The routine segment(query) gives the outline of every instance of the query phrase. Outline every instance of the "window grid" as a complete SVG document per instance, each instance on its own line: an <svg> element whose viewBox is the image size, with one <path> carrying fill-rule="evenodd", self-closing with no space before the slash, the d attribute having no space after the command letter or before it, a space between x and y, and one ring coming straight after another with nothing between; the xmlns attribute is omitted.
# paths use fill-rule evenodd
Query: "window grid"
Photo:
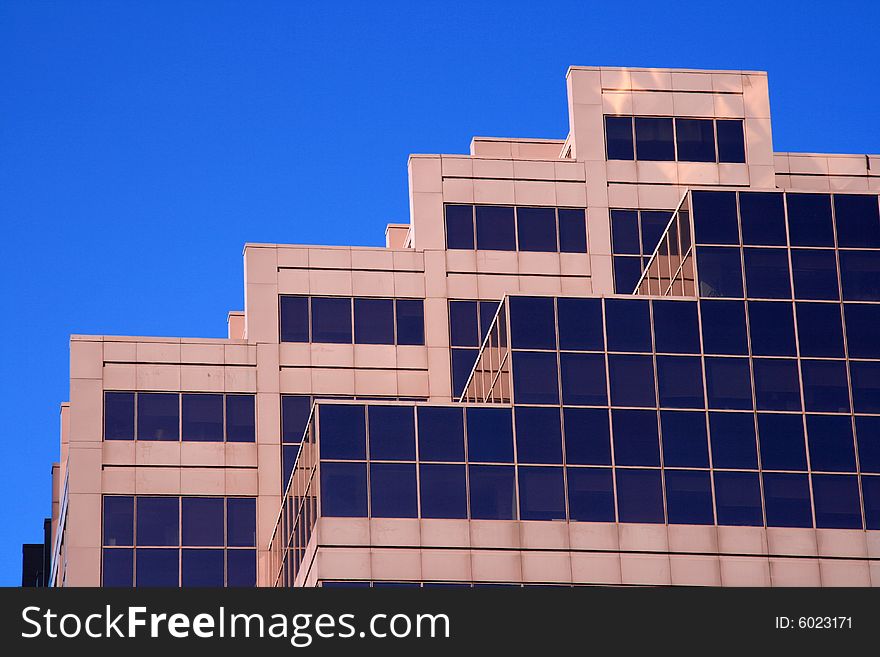
<svg viewBox="0 0 880 657"><path fill-rule="evenodd" d="M744 163L746 159L745 155L746 151L743 126L745 121L738 119L715 119L707 117L687 117L616 115L606 114L604 118L606 128L605 132L606 144L606 159L628 161L634 160L651 161L671 161L721 163ZM669 120L672 134L673 157L669 159L652 160L647 158L638 158L637 139L635 124L637 119L648 119ZM678 120L690 120L711 121L714 140L714 159L679 159L679 147ZM607 125L609 119L630 119L631 131L631 156L629 157L612 154L608 137ZM720 122L729 123L738 122L743 136L742 151L744 156L741 160L738 155L735 159L723 158L718 137L718 126Z"/></svg>

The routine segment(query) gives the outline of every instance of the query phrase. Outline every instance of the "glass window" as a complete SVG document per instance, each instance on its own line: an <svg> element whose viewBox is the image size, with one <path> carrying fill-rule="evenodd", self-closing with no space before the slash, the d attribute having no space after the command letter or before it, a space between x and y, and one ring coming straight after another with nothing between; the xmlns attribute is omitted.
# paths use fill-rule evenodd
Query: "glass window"
<svg viewBox="0 0 880 657"><path fill-rule="evenodd" d="M511 347L518 349L556 349L556 333L554 317L554 299L549 297L524 297L514 296L509 298L511 341Z"/></svg>
<svg viewBox="0 0 880 657"><path fill-rule="evenodd" d="M256 587L256 550L231 550L226 552L227 568L227 587Z"/></svg>
<svg viewBox="0 0 880 657"><path fill-rule="evenodd" d="M608 340L608 347L609 351L642 352L652 352L649 304L647 300L613 299L605 299L605 311Z"/></svg>
<svg viewBox="0 0 880 657"><path fill-rule="evenodd" d="M667 211L643 210L640 214L642 245L642 253L645 255L651 255L655 250L671 219L672 213Z"/></svg>
<svg viewBox="0 0 880 657"><path fill-rule="evenodd" d="M103 546L130 546L134 544L134 505L132 496L103 496Z"/></svg>
<svg viewBox="0 0 880 657"><path fill-rule="evenodd" d="M859 195L835 194L833 198L835 220L837 229L837 239L839 247L880 247L880 208L877 195Z"/></svg>
<svg viewBox="0 0 880 657"><path fill-rule="evenodd" d="M518 467L519 484L520 520L566 520L565 508L563 471L562 467Z"/></svg>
<svg viewBox="0 0 880 657"><path fill-rule="evenodd" d="M445 205L446 223L446 243L447 249L474 249L473 209L473 206L469 205Z"/></svg>
<svg viewBox="0 0 880 657"><path fill-rule="evenodd" d="M514 468L510 466L478 465L468 465L469 483L470 512L471 519L489 519L510 520L515 519L515 501L516 497Z"/></svg>
<svg viewBox="0 0 880 657"><path fill-rule="evenodd" d="M748 354L744 305L741 301L700 300L700 312L702 319L702 334L704 349L706 354L743 355Z"/></svg>
<svg viewBox="0 0 880 657"><path fill-rule="evenodd" d="M414 411L413 407L384 405L373 405L368 408L369 428L370 460L415 460L415 444Z"/></svg>
<svg viewBox="0 0 880 657"><path fill-rule="evenodd" d="M605 116L605 127L606 133L607 155L607 160L633 160L633 144L632 117Z"/></svg>
<svg viewBox="0 0 880 657"><path fill-rule="evenodd" d="M739 197L742 235L743 243L747 245L768 246L784 246L787 242L783 194L774 192L740 192Z"/></svg>
<svg viewBox="0 0 880 657"><path fill-rule="evenodd" d="M755 382L756 403L759 410L801 410L801 403L799 389L797 361L786 359L756 359L753 362Z"/></svg>
<svg viewBox="0 0 880 657"><path fill-rule="evenodd" d="M618 522L653 523L664 523L663 499L661 481L661 475L659 470L618 469L616 473L618 513Z"/></svg>
<svg viewBox="0 0 880 657"><path fill-rule="evenodd" d="M546 464L562 464L562 442L560 424L559 409L555 407L548 408L536 407L516 407L514 412L516 429L516 443L517 459L519 463Z"/></svg>
<svg viewBox="0 0 880 657"><path fill-rule="evenodd" d="M354 298L354 333L355 343L362 344L394 344L394 322L393 301L388 299Z"/></svg>
<svg viewBox="0 0 880 657"><path fill-rule="evenodd" d="M256 547L256 498L235 498L231 497L226 499L227 509L227 545L235 547Z"/></svg>
<svg viewBox="0 0 880 657"><path fill-rule="evenodd" d="M653 362L651 356L625 355L613 355L608 355L611 396L611 403L616 406L629 406L652 407L656 406Z"/></svg>
<svg viewBox="0 0 880 657"><path fill-rule="evenodd" d="M564 404L579 405L608 405L605 370L605 358L603 354L567 353L560 353L560 359L562 378L562 396Z"/></svg>
<svg viewBox="0 0 880 657"><path fill-rule="evenodd" d="M796 306L798 339L798 344L801 356L832 357L844 357L843 333L841 325L840 308L839 304L809 303L797 302Z"/></svg>
<svg viewBox="0 0 880 657"><path fill-rule="evenodd" d="M414 463L370 463L370 482L371 516L379 518L414 518L418 516L417 499L416 472Z"/></svg>
<svg viewBox="0 0 880 657"><path fill-rule="evenodd" d="M584 209L574 209L560 208L558 211L559 233L559 243L561 252L570 253L588 253L587 242L585 215Z"/></svg>
<svg viewBox="0 0 880 657"><path fill-rule="evenodd" d="M182 533L182 545L189 546L224 546L224 499L220 497L183 497L181 501Z"/></svg>
<svg viewBox="0 0 880 657"><path fill-rule="evenodd" d="M559 400L556 352L514 352L512 356L513 374L514 399L517 403L558 404Z"/></svg>
<svg viewBox="0 0 880 657"><path fill-rule="evenodd" d="M810 249L791 249L792 268L793 274L795 297L799 299L838 300L839 296L837 273L837 264L834 250L828 249L820 250Z"/></svg>
<svg viewBox="0 0 880 657"><path fill-rule="evenodd" d="M699 356L657 356L657 373L660 407L677 408L705 408L701 362Z"/></svg>
<svg viewBox="0 0 880 657"><path fill-rule="evenodd" d="M641 255L641 250L638 217L638 212L634 210L624 210L612 209L610 213L612 234L612 253L617 254Z"/></svg>
<svg viewBox="0 0 880 657"><path fill-rule="evenodd" d="M255 442L255 396L230 394L225 396L226 410L226 440L232 442Z"/></svg>
<svg viewBox="0 0 880 657"><path fill-rule="evenodd" d="M759 248L744 248L745 275L747 296L755 298L791 298L790 276L787 250L783 249Z"/></svg>
<svg viewBox="0 0 880 657"><path fill-rule="evenodd" d="M706 357L705 361L706 377L706 387L708 399L708 407L714 409L744 410L753 408L751 381L748 360L743 358L718 358Z"/></svg>
<svg viewBox="0 0 880 657"><path fill-rule="evenodd" d="M846 412L850 411L849 394L845 361L801 360L801 366L803 379L805 411Z"/></svg>
<svg viewBox="0 0 880 657"><path fill-rule="evenodd" d="M564 350L604 350L604 341L602 311L602 304L601 299L557 298L557 306L559 341L560 348Z"/></svg>
<svg viewBox="0 0 880 657"><path fill-rule="evenodd" d="M480 301L478 304L478 309L480 328L480 335L479 344L481 345L484 341L492 324L499 307L499 301Z"/></svg>
<svg viewBox="0 0 880 657"><path fill-rule="evenodd" d="M756 355L777 356L792 356L796 355L794 323L791 303L767 302L757 302L749 301L748 308L752 353Z"/></svg>
<svg viewBox="0 0 880 657"><path fill-rule="evenodd" d="M704 413L672 411L661 411L661 430L664 465L670 467L709 467L708 442L706 432L706 418Z"/></svg>
<svg viewBox="0 0 880 657"><path fill-rule="evenodd" d="M364 413L364 405L331 404L320 405L319 414L319 437L320 455L322 459L364 459L366 455L366 437Z"/></svg>
<svg viewBox="0 0 880 657"><path fill-rule="evenodd" d="M614 291L618 294L632 294L643 272L642 261L641 257L623 256L613 256L614 284Z"/></svg>
<svg viewBox="0 0 880 657"><path fill-rule="evenodd" d="M647 410L625 410L613 409L612 414L613 440L615 464L627 466L660 466L660 454L656 412Z"/></svg>
<svg viewBox="0 0 880 657"><path fill-rule="evenodd" d="M280 301L281 342L309 342L309 320L308 297L300 296L281 296Z"/></svg>
<svg viewBox="0 0 880 657"><path fill-rule="evenodd" d="M868 476L861 478L866 526L867 529L880 529L880 477Z"/></svg>
<svg viewBox="0 0 880 657"><path fill-rule="evenodd" d="M802 419L801 415L758 413L758 429L759 435L762 467L766 470L807 470L807 464Z"/></svg>
<svg viewBox="0 0 880 657"><path fill-rule="evenodd" d="M138 548L136 552L136 587L179 587L179 551L167 549L146 549Z"/></svg>
<svg viewBox="0 0 880 657"><path fill-rule="evenodd" d="M717 513L717 521L719 525L736 526L764 526L760 486L757 473L747 472L722 472L716 471L713 473L715 488L715 497Z"/></svg>
<svg viewBox="0 0 880 657"><path fill-rule="evenodd" d="M832 472L855 472L856 468L855 454L851 420L850 416L834 415L807 415L807 432L809 445L810 465L812 470Z"/></svg>
<svg viewBox="0 0 880 657"><path fill-rule="evenodd" d="M520 251L557 252L556 212L554 208L516 207L518 243L518 247Z"/></svg>
<svg viewBox="0 0 880 657"><path fill-rule="evenodd" d="M133 579L134 561L132 549L104 549L102 552L102 587L129 587L133 586Z"/></svg>
<svg viewBox="0 0 880 657"><path fill-rule="evenodd" d="M809 487L806 474L763 473L764 491L767 525L771 527L813 527Z"/></svg>
<svg viewBox="0 0 880 657"><path fill-rule="evenodd" d="M874 416L856 416L855 420L859 458L859 467L862 472L880 473L880 417Z"/></svg>
<svg viewBox="0 0 880 657"><path fill-rule="evenodd" d="M611 465L611 454L608 410L601 409L563 408L563 413L565 444L565 455L567 464L594 465Z"/></svg>
<svg viewBox="0 0 880 657"><path fill-rule="evenodd" d="M880 342L877 338L877 331L880 326L880 305L870 304L854 304L848 303L843 305L846 324L847 346L850 358L880 358ZM832 308L837 309L836 305Z"/></svg>
<svg viewBox="0 0 880 657"><path fill-rule="evenodd" d="M745 151L743 127L743 120L716 120L719 162L726 163L745 163Z"/></svg>
<svg viewBox="0 0 880 657"><path fill-rule="evenodd" d="M788 213L789 237L791 246L834 246L834 236L831 211L831 196L826 194L797 194L787 193L786 198Z"/></svg>
<svg viewBox="0 0 880 657"><path fill-rule="evenodd" d="M713 466L717 468L746 469L757 469L758 465L755 430L755 421L752 413L732 413L710 412L709 417Z"/></svg>
<svg viewBox="0 0 880 657"><path fill-rule="evenodd" d="M613 482L611 469L587 468L566 468L568 490L569 516L570 521L599 522L615 522Z"/></svg>
<svg viewBox="0 0 880 657"><path fill-rule="evenodd" d="M140 546L179 546L178 532L179 518L179 499L175 497L156 497L138 496L136 510L137 519L136 526L136 544Z"/></svg>
<svg viewBox="0 0 880 657"><path fill-rule="evenodd" d="M477 301L449 301L450 329L451 346L479 346L478 335L479 335L478 326Z"/></svg>
<svg viewBox="0 0 880 657"><path fill-rule="evenodd" d="M190 441L222 442L224 438L223 420L224 408L223 394L206 394L184 393L182 397L182 440Z"/></svg>
<svg viewBox="0 0 880 657"><path fill-rule="evenodd" d="M395 301L396 307L396 329L398 345L424 345L424 314L423 299L398 299Z"/></svg>
<svg viewBox="0 0 880 657"><path fill-rule="evenodd" d="M712 119L675 118L675 126L678 161L701 162L716 162L714 125Z"/></svg>
<svg viewBox="0 0 880 657"><path fill-rule="evenodd" d="M691 470L673 470L667 469L664 473L665 477L667 512L669 524L714 524L714 517L710 477L708 470L697 471Z"/></svg>
<svg viewBox="0 0 880 657"><path fill-rule="evenodd" d="M365 463L345 463L322 462L320 466L321 496L321 515L329 517L367 517L367 480Z"/></svg>
<svg viewBox="0 0 880 657"><path fill-rule="evenodd" d="M451 355L452 377L453 395L456 400L463 394L465 386L476 361L479 351L478 349L466 349L454 348Z"/></svg>
<svg viewBox="0 0 880 657"><path fill-rule="evenodd" d="M179 441L179 393L137 393L137 439L142 440Z"/></svg>
<svg viewBox="0 0 880 657"><path fill-rule="evenodd" d="M311 397L304 395L283 395L281 400L282 408L282 443L299 443L303 437L310 413L311 405Z"/></svg>
<svg viewBox="0 0 880 657"><path fill-rule="evenodd" d="M839 251L841 282L843 299L847 301L880 301L880 251Z"/></svg>
<svg viewBox="0 0 880 657"><path fill-rule="evenodd" d="M468 459L473 462L513 462L513 441L511 417L511 411L507 408L486 408L470 407L466 409L467 423Z"/></svg>
<svg viewBox="0 0 880 657"><path fill-rule="evenodd" d="M692 302L663 301L653 300L653 317L655 348L658 353L700 353L700 340L697 310L697 304Z"/></svg>
<svg viewBox="0 0 880 657"><path fill-rule="evenodd" d="M507 206L494 206L485 205L476 207L476 223L477 249L511 251L516 251L516 241L514 215L514 208Z"/></svg>
<svg viewBox="0 0 880 657"><path fill-rule="evenodd" d="M691 194L693 207L692 211L695 228L696 244L739 244L739 233L735 192L699 191L693 191Z"/></svg>
<svg viewBox="0 0 880 657"><path fill-rule="evenodd" d="M351 299L344 298L311 297L311 313L312 341L319 343L352 343L352 336Z"/></svg>
<svg viewBox="0 0 880 657"><path fill-rule="evenodd" d="M428 518L467 519L467 492L465 470L465 465L441 464L427 464L421 463L419 467L419 481L421 493L421 517Z"/></svg>
<svg viewBox="0 0 880 657"><path fill-rule="evenodd" d="M299 444L295 444L291 445L282 445L282 492L287 488L299 450Z"/></svg>
<svg viewBox="0 0 880 657"><path fill-rule="evenodd" d="M635 117L636 159L656 161L673 161L675 157L675 152L673 132L673 122L671 118L642 117Z"/></svg>
<svg viewBox="0 0 880 657"><path fill-rule="evenodd" d="M135 397L134 393L118 392L104 392L104 440L135 440L135 415L134 411Z"/></svg>
<svg viewBox="0 0 880 657"><path fill-rule="evenodd" d="M813 496L815 502L816 524L817 528L852 529L862 529L862 522L858 480L856 476L812 474L812 481Z"/></svg>
<svg viewBox="0 0 880 657"><path fill-rule="evenodd" d="M880 362L862 362L850 361L850 371L852 383L852 394L854 411L864 413L880 413Z"/></svg>
<svg viewBox="0 0 880 657"><path fill-rule="evenodd" d="M742 274L739 249L727 247L702 247L697 248L697 266L701 297L730 297L734 298L743 296Z"/></svg>
<svg viewBox="0 0 880 657"><path fill-rule="evenodd" d="M419 458L423 461L464 461L464 441L462 409L454 407L440 407L418 406Z"/></svg>

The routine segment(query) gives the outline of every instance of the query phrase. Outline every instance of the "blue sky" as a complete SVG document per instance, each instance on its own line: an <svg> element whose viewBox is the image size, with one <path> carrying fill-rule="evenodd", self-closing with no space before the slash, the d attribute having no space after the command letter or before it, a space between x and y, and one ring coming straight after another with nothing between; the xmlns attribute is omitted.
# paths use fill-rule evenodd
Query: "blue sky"
<svg viewBox="0 0 880 657"><path fill-rule="evenodd" d="M877 108L880 104L877 38L878 2L748 2L722 3L512 2L455 4L450 2L352 3L140 1L114 2L6 0L0 4L0 276L4 304L0 332L0 585L17 585L20 575L20 543L40 539L41 519L50 512L49 464L58 456L58 404L68 398L68 335L74 333L223 337L226 311L243 306L241 252L245 241L380 245L387 221L407 221L406 157L410 152L466 152L472 135L564 138L567 131L564 74L570 64L769 70L775 149L785 151L880 153Z"/></svg>

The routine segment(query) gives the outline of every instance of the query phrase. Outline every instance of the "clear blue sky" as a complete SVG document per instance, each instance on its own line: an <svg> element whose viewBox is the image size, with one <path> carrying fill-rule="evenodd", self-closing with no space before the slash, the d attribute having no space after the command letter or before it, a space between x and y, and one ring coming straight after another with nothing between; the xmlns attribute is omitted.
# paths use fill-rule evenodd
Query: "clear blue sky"
<svg viewBox="0 0 880 657"><path fill-rule="evenodd" d="M50 464L58 455L59 403L68 398L68 336L72 333L224 337L226 311L243 307L241 246L247 241L379 245L387 221L407 221L406 157L409 153L466 152L471 135L565 138L567 130L564 72L572 64L769 70L776 150L879 153L878 2L755 2L501 2L462 8L450 2L350 3L256 2L127 1L117 2L6 0L0 3L0 282L3 300L0 341L0 585L17 585L20 575L20 543L40 540L42 518L50 512Z"/></svg>

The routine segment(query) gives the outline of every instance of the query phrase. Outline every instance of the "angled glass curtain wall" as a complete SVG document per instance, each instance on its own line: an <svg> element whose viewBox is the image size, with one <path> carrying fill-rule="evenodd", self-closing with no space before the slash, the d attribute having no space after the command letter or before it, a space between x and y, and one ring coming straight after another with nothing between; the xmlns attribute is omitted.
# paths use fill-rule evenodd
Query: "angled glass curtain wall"
<svg viewBox="0 0 880 657"><path fill-rule="evenodd" d="M689 199L687 195L672 216L632 293L640 295L665 296L696 296L692 233L689 208Z"/></svg>

